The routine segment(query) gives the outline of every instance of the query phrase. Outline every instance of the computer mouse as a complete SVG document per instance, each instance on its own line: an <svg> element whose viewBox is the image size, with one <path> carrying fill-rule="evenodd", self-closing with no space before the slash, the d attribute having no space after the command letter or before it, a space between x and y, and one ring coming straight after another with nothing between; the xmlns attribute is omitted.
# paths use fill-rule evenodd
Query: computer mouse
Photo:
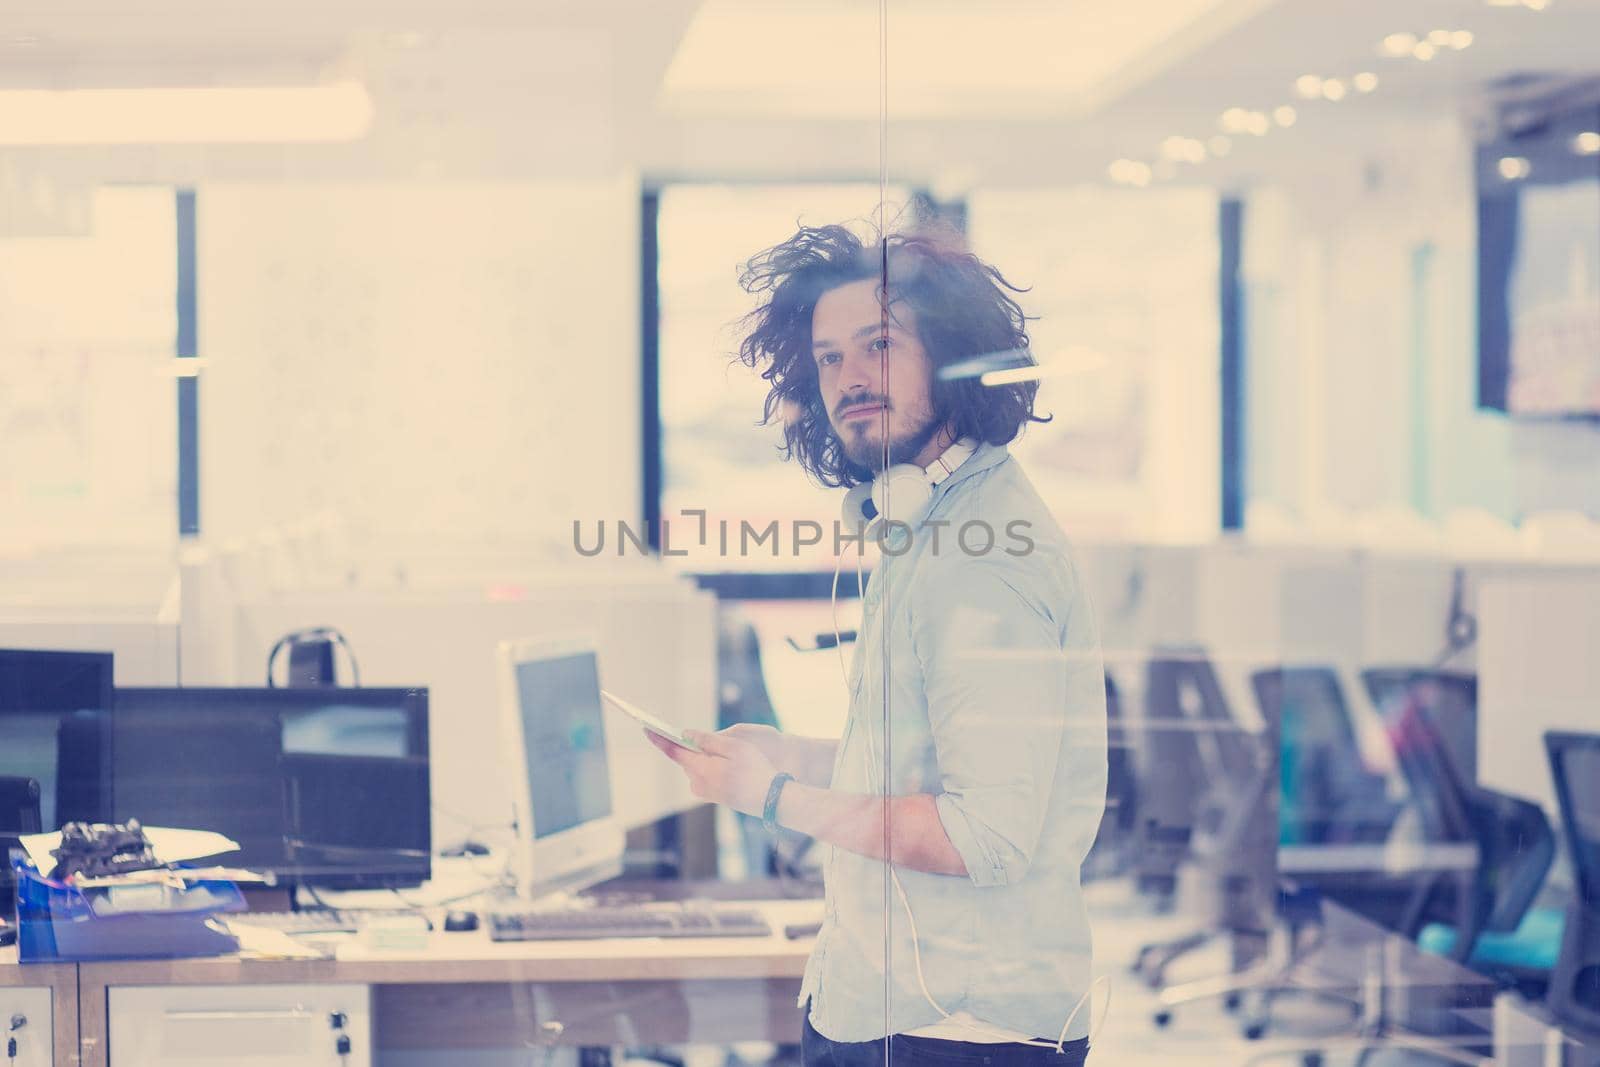
<svg viewBox="0 0 1600 1067"><path fill-rule="evenodd" d="M448 932L458 932L471 931L478 928L479 920L476 912L462 910L450 910L445 916L443 928Z"/></svg>

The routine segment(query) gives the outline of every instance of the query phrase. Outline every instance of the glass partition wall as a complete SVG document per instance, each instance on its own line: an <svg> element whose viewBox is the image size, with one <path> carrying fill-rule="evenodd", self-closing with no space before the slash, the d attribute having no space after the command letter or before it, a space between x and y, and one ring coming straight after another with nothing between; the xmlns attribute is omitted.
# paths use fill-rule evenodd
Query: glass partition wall
<svg viewBox="0 0 1600 1067"><path fill-rule="evenodd" d="M295 4L242 28L223 13L169 10L113 36L84 11L28 11L0 57L0 596L0 648L114 650L118 683L200 694L306 680L418 694L427 750L369 794L431 830L427 883L370 890L308 884L303 906L431 910L436 969L373 983L378 1062L406 1067L646 1060L671 1064L1218 1064L1393 1052L1475 1063L1496 984L1534 997L1552 971L1473 957L1488 934L1513 940L1581 897L1554 862L1562 810L1530 723L1573 729L1571 633L1584 633L1595 560L1592 425L1483 411L1474 397L1477 224L1501 225L1492 267L1515 278L1516 187L1559 155L1562 202L1593 190L1591 102L1549 127L1479 136L1477 89L1531 62L1592 69L1582 5L1358 5L1340 10L1226 0L955 3L900 0L605 0L431 10ZM1583 382L1593 286L1587 242L1567 235L1544 250L1535 356L1540 390ZM542 922L589 923L612 907L726 936L536 937ZM242 781L199 751L192 809ZM280 751L255 784L278 797ZM36 88L62 95L28 123ZM1593 409L1575 385L1561 412Z"/></svg>

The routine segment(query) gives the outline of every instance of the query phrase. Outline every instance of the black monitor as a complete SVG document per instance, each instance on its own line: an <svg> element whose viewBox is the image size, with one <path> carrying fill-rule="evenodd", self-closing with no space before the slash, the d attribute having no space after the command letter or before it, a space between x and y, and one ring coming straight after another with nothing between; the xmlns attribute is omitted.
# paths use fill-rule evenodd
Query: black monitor
<svg viewBox="0 0 1600 1067"><path fill-rule="evenodd" d="M371 688L240 689L224 688L125 688L116 690L111 723L112 814L119 822L135 817L145 824L215 830L242 846L218 861L275 874L281 882L331 888L418 886L432 874L428 738L428 695L425 689Z"/></svg>
<svg viewBox="0 0 1600 1067"><path fill-rule="evenodd" d="M0 911L8 910L11 884L10 854L21 834L56 829L68 821L104 821L109 811L109 752L104 739L112 696L113 656L109 653L0 650Z"/></svg>
<svg viewBox="0 0 1600 1067"><path fill-rule="evenodd" d="M108 753L104 744L105 717L112 700L113 656L109 653L0 650L0 779L30 779L37 787L39 827L51 831L70 821L103 821L108 809ZM0 808L0 832L17 828L3 825L9 816Z"/></svg>

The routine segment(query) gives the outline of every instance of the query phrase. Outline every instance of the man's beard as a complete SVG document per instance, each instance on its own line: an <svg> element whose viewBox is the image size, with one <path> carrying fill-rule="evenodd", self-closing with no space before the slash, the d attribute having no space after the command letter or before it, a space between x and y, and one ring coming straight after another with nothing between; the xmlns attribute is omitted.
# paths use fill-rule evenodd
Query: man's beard
<svg viewBox="0 0 1600 1067"><path fill-rule="evenodd" d="M936 414L931 414L923 425L911 432L890 440L887 465L881 440L869 440L866 435L852 431L848 439L842 439L843 450L847 459L854 465L875 474L888 466L914 462L944 426L945 420ZM881 418L874 422L881 428Z"/></svg>

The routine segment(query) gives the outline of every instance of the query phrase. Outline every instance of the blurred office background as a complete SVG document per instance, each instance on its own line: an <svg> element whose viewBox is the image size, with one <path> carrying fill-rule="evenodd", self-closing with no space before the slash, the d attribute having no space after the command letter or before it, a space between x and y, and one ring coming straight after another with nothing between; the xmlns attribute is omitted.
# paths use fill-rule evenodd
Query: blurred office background
<svg viewBox="0 0 1600 1067"><path fill-rule="evenodd" d="M765 384L737 363L740 264L805 221L946 227L1025 291L1047 414L1012 448L1080 551L1120 703L1130 719L1158 718L1169 659L1221 677L1222 717L1285 732L1282 686L1326 684L1338 709L1300 735L1365 827L1346 836L1284 831L1279 848L1442 841L1416 829L1434 800L1405 769L1402 716L1420 685L1468 686L1462 713L1439 724L1462 786L1542 811L1553 857L1503 927L1585 903L1543 734L1600 729L1600 3L1590 0L999 0L995 3L687 0L425 4L295 0L256 9L174 0L129 7L0 0L0 647L115 650L118 685L260 686L277 639L309 625L339 628L367 684L429 686L436 842L505 822L492 652L498 640L575 630L598 638L605 684L693 726L751 719L814 735L838 731L845 711L829 604L831 545L722 551L719 524L832 522L839 501L777 456L778 428L758 425ZM649 863L734 877L768 862L731 820L661 829L656 821L695 808L673 771L627 731L617 802ZM1113 1011L1109 1040L1202 1064L1245 1062L1224 1011L1155 1029L1157 974ZM1423 937L1402 893L1356 881L1328 891L1383 928ZM1109 840L1093 871L1108 915L1136 907L1139 874ZM1549 981L1482 966L1535 1019L1546 1019ZM1118 741L1129 783L1161 762L1136 738ZM1130 952L1108 933L1101 966L1122 974ZM855 626L855 578L845 579L836 625ZM1172 871L1142 885L1161 901L1178 892Z"/></svg>

